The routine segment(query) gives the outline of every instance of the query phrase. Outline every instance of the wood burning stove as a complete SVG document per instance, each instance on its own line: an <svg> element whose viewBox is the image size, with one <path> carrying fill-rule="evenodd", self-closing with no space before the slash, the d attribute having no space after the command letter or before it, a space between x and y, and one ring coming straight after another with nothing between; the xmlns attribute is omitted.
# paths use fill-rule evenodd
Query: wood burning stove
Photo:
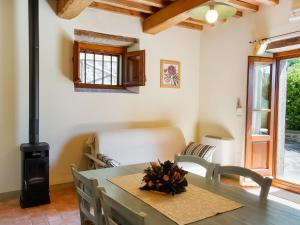
<svg viewBox="0 0 300 225"><path fill-rule="evenodd" d="M24 208L38 205L50 203L49 190L49 144L43 142L39 142L39 10L38 6L39 0L28 0L29 26L29 143L22 144L20 148L22 156L21 158L22 162L22 189L20 199L20 204L22 208Z"/></svg>
<svg viewBox="0 0 300 225"><path fill-rule="evenodd" d="M43 204L50 203L49 190L49 145L46 143L40 143L36 144L21 144L22 160L22 190L20 200L21 207L24 208L38 205Z"/></svg>

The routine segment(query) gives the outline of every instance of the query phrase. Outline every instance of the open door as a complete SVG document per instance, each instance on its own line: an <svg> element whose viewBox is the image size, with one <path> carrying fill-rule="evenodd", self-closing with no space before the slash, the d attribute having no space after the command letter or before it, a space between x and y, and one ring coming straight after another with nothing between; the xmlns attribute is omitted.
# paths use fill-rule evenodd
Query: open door
<svg viewBox="0 0 300 225"><path fill-rule="evenodd" d="M249 57L248 73L247 104L246 127L246 141L245 162L245 166L265 176L269 176L273 175L273 152L274 130L274 117L275 83L275 71L276 65L273 58L259 57Z"/></svg>

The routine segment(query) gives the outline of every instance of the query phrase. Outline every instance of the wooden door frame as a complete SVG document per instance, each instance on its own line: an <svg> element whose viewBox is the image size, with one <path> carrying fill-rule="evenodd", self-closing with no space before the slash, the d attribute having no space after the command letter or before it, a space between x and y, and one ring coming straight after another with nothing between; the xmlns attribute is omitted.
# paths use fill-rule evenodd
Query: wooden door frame
<svg viewBox="0 0 300 225"><path fill-rule="evenodd" d="M276 74L275 95L275 100L274 127L274 132L273 159L273 174L274 178L272 184L277 187L297 193L300 193L300 185L299 185L286 181L276 178L277 168L277 159L278 147L277 143L278 139L278 119L279 93L279 80L280 76L279 72L280 62L281 60L295 58L300 57L300 49L289 51L277 53L274 54L274 58L276 61Z"/></svg>
<svg viewBox="0 0 300 225"><path fill-rule="evenodd" d="M247 91L246 114L246 121L245 144L245 150L244 163L245 167L249 168L253 167L251 166L249 160L251 152L246 150L250 148L248 141L248 139L251 135L253 137L251 128L252 112L250 116L248 111L252 111L252 104L248 104L253 100L253 91L249 92L253 88L249 86L252 84L250 74L253 74L254 62L267 63L271 65L271 69L270 73L271 77L270 90L271 88L270 96L271 94L270 104L271 114L268 119L269 131L270 135L259 135L254 137L258 142L261 139L265 140L264 137L268 136L272 136L272 138L269 142L267 159L268 163L268 169L256 169L255 171L263 175L273 175L274 171L273 168L274 150L273 145L274 147L274 133L275 103L276 98L275 94L276 76L277 71L276 70L276 63L274 59L270 57L266 57L248 56L248 68L247 87Z"/></svg>

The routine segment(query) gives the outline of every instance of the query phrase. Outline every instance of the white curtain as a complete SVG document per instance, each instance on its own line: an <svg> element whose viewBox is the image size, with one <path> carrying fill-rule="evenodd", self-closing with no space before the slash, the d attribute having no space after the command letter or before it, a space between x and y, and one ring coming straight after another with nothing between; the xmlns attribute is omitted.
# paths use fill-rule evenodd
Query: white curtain
<svg viewBox="0 0 300 225"><path fill-rule="evenodd" d="M262 40L255 42L253 45L253 56L264 56L266 52L267 46L268 48L269 41L267 40Z"/></svg>

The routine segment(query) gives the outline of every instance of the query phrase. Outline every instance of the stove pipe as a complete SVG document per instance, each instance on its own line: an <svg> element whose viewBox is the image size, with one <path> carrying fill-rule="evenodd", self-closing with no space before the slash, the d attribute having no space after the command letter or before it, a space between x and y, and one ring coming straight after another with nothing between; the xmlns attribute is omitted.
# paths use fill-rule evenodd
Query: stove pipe
<svg viewBox="0 0 300 225"><path fill-rule="evenodd" d="M39 143L39 9L39 5L38 0L28 0L29 25L29 144L35 144Z"/></svg>

